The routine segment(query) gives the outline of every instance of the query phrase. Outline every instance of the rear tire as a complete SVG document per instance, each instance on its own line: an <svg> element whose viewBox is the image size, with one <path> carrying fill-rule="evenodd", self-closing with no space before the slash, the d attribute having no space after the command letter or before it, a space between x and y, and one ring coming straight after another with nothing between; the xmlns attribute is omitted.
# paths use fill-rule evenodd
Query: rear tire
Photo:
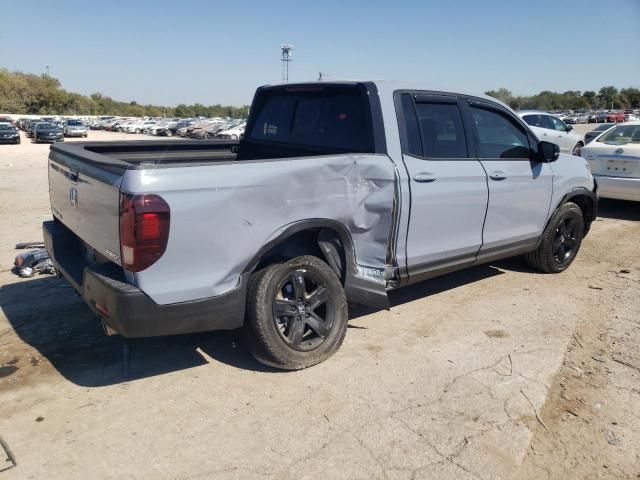
<svg viewBox="0 0 640 480"><path fill-rule="evenodd" d="M526 262L532 267L545 273L559 273L567 269L574 260L580 248L584 233L584 221L580 207L576 203L568 202L561 206L554 212L543 234L541 243L536 250L525 255Z"/></svg>
<svg viewBox="0 0 640 480"><path fill-rule="evenodd" d="M312 366L326 360L338 350L344 339L347 329L348 313L346 297L341 283L334 271L324 262L315 256L300 256L283 263L272 264L253 274L249 281L245 333L248 345L253 356L262 364L286 370L296 370Z"/></svg>

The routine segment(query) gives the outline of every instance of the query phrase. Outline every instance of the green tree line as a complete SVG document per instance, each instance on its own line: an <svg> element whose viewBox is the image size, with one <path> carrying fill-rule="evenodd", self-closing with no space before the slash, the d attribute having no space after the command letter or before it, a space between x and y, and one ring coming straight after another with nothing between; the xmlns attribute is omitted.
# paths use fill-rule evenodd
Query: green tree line
<svg viewBox="0 0 640 480"><path fill-rule="evenodd" d="M130 102L117 101L98 92L88 96L66 91L61 86L59 80L47 75L36 75L4 69L0 69L0 113L44 115L97 115L171 117L214 117L218 116L240 118L246 116L248 110L247 106L240 107L216 105L206 106L198 103L191 105L181 104L175 107L138 104L134 101Z"/></svg>
<svg viewBox="0 0 640 480"><path fill-rule="evenodd" d="M543 91L536 95L528 96L514 96L507 88L501 88L485 92L486 95L499 99L514 109L562 110L573 110L586 109L599 110L640 108L640 88L623 88L619 90L613 86L606 86L597 91L567 91L562 93Z"/></svg>

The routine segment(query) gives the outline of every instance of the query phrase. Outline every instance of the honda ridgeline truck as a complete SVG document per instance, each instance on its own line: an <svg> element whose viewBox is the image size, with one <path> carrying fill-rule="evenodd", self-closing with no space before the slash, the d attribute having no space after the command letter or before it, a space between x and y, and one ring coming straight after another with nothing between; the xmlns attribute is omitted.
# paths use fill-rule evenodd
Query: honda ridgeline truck
<svg viewBox="0 0 640 480"><path fill-rule="evenodd" d="M255 94L244 138L239 141L171 141L53 144L48 163L52 220L43 223L45 243L55 265L102 321L107 331L132 338L245 327L249 347L259 362L284 369L301 369L325 360L339 348L347 331L348 302L389 309L388 292L438 275L522 254L532 267L543 272L560 273L573 262L597 212L597 187L584 159L559 153L558 146L540 140L511 109L491 98L430 89L420 85L380 82L323 82L260 87Z"/></svg>

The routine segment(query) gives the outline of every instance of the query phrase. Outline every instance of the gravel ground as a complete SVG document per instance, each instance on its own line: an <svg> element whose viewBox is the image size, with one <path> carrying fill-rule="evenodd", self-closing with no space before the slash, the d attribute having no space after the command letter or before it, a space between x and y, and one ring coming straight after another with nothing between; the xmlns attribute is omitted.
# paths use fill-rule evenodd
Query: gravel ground
<svg viewBox="0 0 640 480"><path fill-rule="evenodd" d="M320 365L300 372L284 373L268 370L252 360L237 331L129 341L104 336L94 317L63 280L43 276L23 281L10 272L17 242L41 239L40 223L49 217L46 162L48 147L23 140L22 146L0 146L0 433L19 463L8 471L0 461L0 478L156 478L332 478L365 479L640 478L640 354L637 347L640 335L640 210L635 203L605 201L574 265L562 275L537 275L516 259L473 268L392 293L392 310L375 313L354 308L346 341L335 357ZM89 140L138 139L145 137L91 131Z"/></svg>

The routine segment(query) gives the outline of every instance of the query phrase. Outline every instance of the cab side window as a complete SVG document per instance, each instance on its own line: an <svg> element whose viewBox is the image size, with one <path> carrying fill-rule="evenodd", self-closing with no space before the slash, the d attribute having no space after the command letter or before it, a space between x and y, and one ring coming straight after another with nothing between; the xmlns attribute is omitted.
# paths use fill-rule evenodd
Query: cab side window
<svg viewBox="0 0 640 480"><path fill-rule="evenodd" d="M541 124L542 128L551 129L551 130L555 130L555 128L554 124L551 120L551 117L548 115L540 115L541 119Z"/></svg>
<svg viewBox="0 0 640 480"><path fill-rule="evenodd" d="M404 118L404 125L407 139L403 152L411 155L433 159L468 158L468 151L462 119L456 97L436 97L427 95L423 96L418 95L414 98L412 94L403 94L401 99Z"/></svg>
<svg viewBox="0 0 640 480"><path fill-rule="evenodd" d="M530 147L526 132L516 121L506 114L494 109L471 105L470 109L476 129L476 138L478 157L488 159L528 159L530 155Z"/></svg>
<svg viewBox="0 0 640 480"><path fill-rule="evenodd" d="M457 103L416 102L416 110L421 133L424 157L435 158L467 158L468 152L465 135L460 112Z"/></svg>
<svg viewBox="0 0 640 480"><path fill-rule="evenodd" d="M556 118L551 116L547 116L552 126L551 128L558 131L566 132L567 128L565 123L560 120Z"/></svg>

